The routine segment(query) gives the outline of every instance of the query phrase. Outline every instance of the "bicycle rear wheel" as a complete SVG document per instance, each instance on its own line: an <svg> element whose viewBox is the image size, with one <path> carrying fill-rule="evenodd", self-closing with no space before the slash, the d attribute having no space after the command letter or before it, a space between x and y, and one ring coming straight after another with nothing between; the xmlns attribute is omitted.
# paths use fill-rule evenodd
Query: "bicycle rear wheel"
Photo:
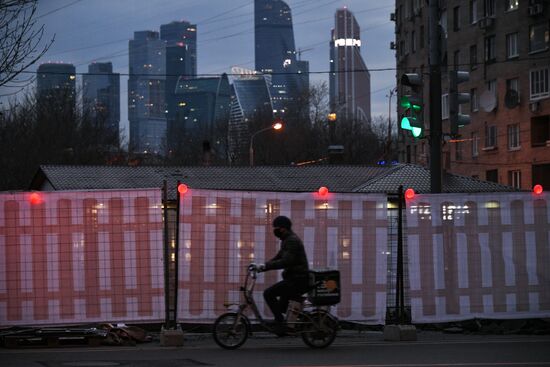
<svg viewBox="0 0 550 367"><path fill-rule="evenodd" d="M247 339L250 331L249 323L245 316L239 314L234 312L225 313L218 317L214 323L213 328L213 337L215 342L221 347L225 349L236 349L243 345Z"/></svg>
<svg viewBox="0 0 550 367"><path fill-rule="evenodd" d="M319 349L328 347L334 340L336 336L338 328L338 322L329 312L319 310L308 313L311 320L311 325L306 326L301 335L305 344L313 348Z"/></svg>

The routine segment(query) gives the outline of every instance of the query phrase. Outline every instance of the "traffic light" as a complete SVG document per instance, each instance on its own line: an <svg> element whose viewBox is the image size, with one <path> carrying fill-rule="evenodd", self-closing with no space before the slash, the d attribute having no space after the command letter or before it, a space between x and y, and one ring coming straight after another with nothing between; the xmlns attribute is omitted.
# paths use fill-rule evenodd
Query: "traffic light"
<svg viewBox="0 0 550 367"><path fill-rule="evenodd" d="M422 136L424 127L423 116L422 85L421 75L414 73L410 73L406 74L403 74L401 78L401 85L410 87L412 94L402 95L400 101L400 105L402 109L402 116L400 125L402 129L410 130L413 136L417 138Z"/></svg>
<svg viewBox="0 0 550 367"><path fill-rule="evenodd" d="M458 93L458 84L469 80L469 72L459 71L454 70L449 73L449 111L450 133L452 137L458 135L458 128L470 124L470 116L468 115L459 113L459 105L470 102L470 93Z"/></svg>

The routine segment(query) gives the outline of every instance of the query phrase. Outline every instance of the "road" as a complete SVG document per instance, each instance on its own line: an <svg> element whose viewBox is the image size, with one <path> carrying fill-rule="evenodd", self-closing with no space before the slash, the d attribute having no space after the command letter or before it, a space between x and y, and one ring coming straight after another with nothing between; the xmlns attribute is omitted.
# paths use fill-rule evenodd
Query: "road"
<svg viewBox="0 0 550 367"><path fill-rule="evenodd" d="M211 366L306 367L396 367L400 366L431 367L441 366L464 367L513 366L519 367L550 366L550 335L542 336L532 336L510 335L504 336L454 335L432 332L419 332L417 342L392 342L384 341L381 332L355 332L343 332L330 348L323 350L314 350L307 347L298 338L277 338L262 334L250 339L241 349L230 351L219 348L207 334L186 335L184 347L162 347L155 341L133 347L82 347L47 349L0 349L0 366L5 367L86 367L119 366L148 367Z"/></svg>

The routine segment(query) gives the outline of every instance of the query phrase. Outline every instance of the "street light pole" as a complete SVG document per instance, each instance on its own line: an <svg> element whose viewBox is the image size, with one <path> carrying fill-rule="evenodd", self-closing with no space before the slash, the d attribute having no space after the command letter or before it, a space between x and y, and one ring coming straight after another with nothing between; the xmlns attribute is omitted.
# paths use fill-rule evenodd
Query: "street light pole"
<svg viewBox="0 0 550 367"><path fill-rule="evenodd" d="M280 130L283 126L282 122L277 122L267 127L259 130L252 134L250 139L249 152L249 162L250 166L254 166L254 150L253 145L254 137L260 133L270 130Z"/></svg>
<svg viewBox="0 0 550 367"><path fill-rule="evenodd" d="M391 131L392 130L391 123L391 112L392 106L391 104L392 96L397 92L397 88L392 88L389 92L389 100L388 121L388 133L387 138L386 155L385 160L386 158L386 163L387 165L391 164L389 162L391 158L391 146L392 142Z"/></svg>

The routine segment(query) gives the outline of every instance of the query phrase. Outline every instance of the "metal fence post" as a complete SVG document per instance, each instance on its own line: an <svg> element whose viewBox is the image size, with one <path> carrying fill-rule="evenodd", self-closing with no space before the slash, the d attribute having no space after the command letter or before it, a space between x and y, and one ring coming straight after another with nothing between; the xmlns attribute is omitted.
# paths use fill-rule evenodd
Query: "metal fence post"
<svg viewBox="0 0 550 367"><path fill-rule="evenodd" d="M397 275L396 284L396 309L398 316L399 324L405 324L404 290L403 267L403 218L402 214L404 197L403 196L403 186L399 186L398 193L398 223L397 246L397 266L396 277Z"/></svg>

